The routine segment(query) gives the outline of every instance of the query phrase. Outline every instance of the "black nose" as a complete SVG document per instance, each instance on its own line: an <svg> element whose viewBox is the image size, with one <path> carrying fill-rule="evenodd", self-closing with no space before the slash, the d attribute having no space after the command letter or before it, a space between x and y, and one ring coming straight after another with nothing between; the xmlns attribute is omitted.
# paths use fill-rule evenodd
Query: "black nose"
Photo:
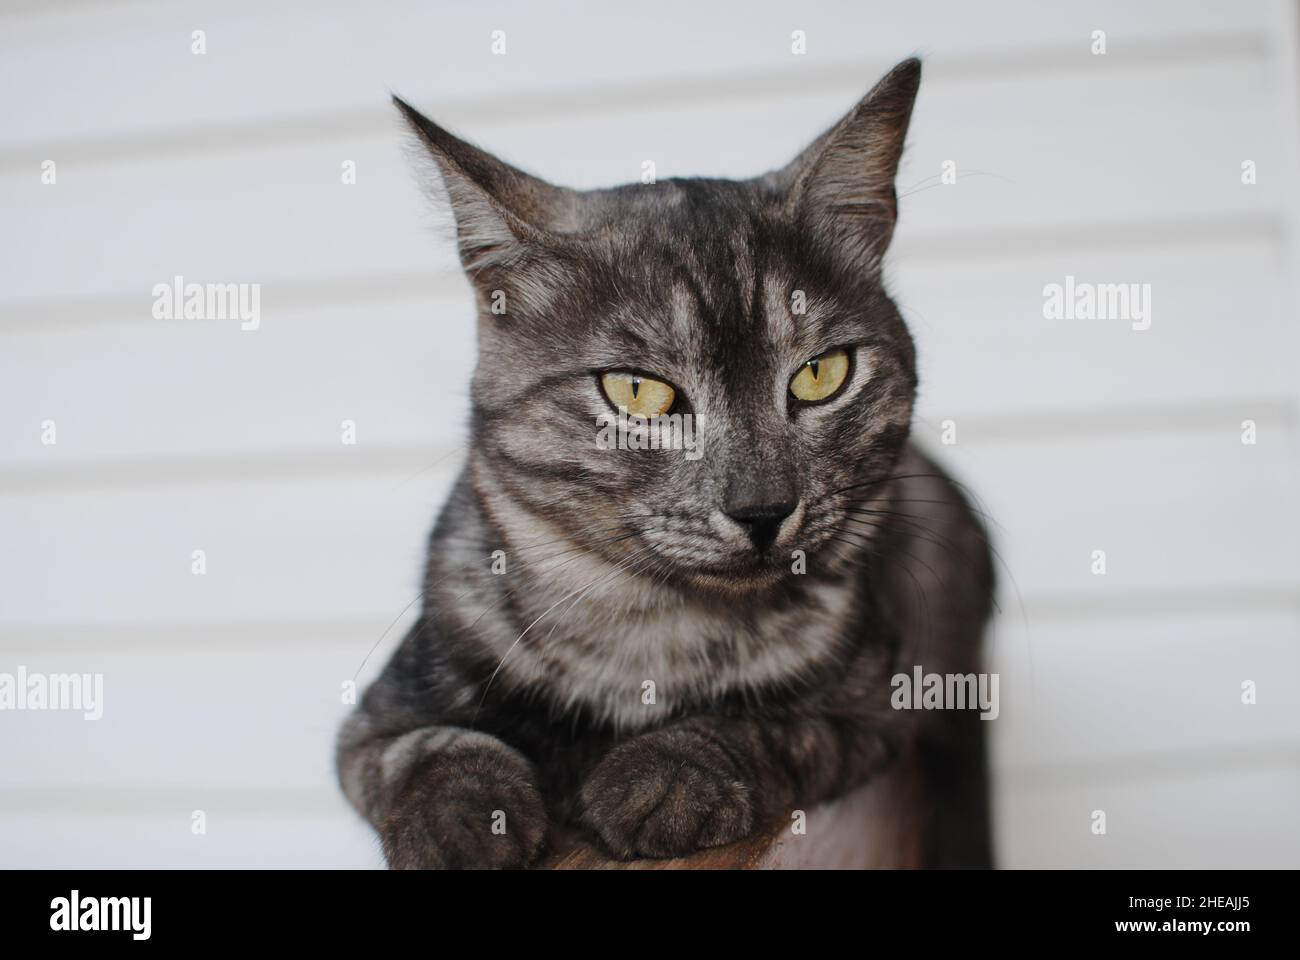
<svg viewBox="0 0 1300 960"><path fill-rule="evenodd" d="M794 503L784 502L773 504L748 505L728 511L728 516L742 526L746 530L758 552L765 552L775 539L781 523L794 509Z"/></svg>

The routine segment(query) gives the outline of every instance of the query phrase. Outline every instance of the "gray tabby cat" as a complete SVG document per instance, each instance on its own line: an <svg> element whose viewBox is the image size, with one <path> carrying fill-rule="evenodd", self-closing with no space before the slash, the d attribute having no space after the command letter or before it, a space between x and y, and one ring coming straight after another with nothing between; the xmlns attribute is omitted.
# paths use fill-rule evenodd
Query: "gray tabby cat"
<svg viewBox="0 0 1300 960"><path fill-rule="evenodd" d="M917 375L912 340L880 277L897 214L894 180L922 68L914 59L898 65L846 116L785 168L748 181L681 179L581 192L553 186L494 159L395 100L438 172L454 213L461 261L477 292L479 359L472 383L472 442L466 466L430 537L422 615L340 734L337 765L345 795L377 829L391 867L524 867L540 857L551 824L578 825L617 858L675 856L738 840L889 771L905 770L917 786L912 811L924 826L920 862L933 865L990 864L982 725L974 712L893 710L890 678L898 672L974 672L994 584L986 535L956 486L908 442ZM696 424L699 451L598 443L598 425L617 412ZM653 421L627 418L625 440Z"/></svg>

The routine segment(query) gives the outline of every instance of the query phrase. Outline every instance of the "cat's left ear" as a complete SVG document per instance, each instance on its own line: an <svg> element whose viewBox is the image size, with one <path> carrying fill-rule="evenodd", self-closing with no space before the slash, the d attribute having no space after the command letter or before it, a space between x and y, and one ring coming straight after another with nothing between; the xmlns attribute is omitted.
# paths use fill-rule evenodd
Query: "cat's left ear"
<svg viewBox="0 0 1300 960"><path fill-rule="evenodd" d="M898 64L840 121L811 144L804 152L785 168L769 176L773 184L785 191L801 226L823 236L830 244L847 255L855 266L876 272L890 241L897 218L897 199L894 183L921 75L921 62L913 57Z"/></svg>

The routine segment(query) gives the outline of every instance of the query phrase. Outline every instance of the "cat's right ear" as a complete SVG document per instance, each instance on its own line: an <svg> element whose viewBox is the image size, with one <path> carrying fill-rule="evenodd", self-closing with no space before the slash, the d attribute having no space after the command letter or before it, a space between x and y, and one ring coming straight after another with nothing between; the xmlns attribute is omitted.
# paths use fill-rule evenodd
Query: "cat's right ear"
<svg viewBox="0 0 1300 960"><path fill-rule="evenodd" d="M461 262L472 280L494 282L493 273L519 264L554 242L553 232L570 228L576 215L576 193L557 187L517 169L446 131L394 94L393 100L425 152L434 162L453 213Z"/></svg>

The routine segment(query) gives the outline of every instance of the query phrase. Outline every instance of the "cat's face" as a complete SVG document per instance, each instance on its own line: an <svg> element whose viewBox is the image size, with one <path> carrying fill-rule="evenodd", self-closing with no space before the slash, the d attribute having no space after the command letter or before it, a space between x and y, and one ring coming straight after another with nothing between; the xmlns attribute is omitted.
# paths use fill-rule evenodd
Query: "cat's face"
<svg viewBox="0 0 1300 960"><path fill-rule="evenodd" d="M784 170L752 181L674 180L580 193L545 185L457 140L405 107L439 167L456 215L461 253L480 299L479 360L473 383L475 468L487 470L514 506L631 571L709 590L745 591L832 560L836 546L871 535L871 517L858 506L893 468L906 440L916 383L912 341L896 309L880 285L879 266L895 217L893 179L920 69L912 60L895 69L855 110Z"/></svg>

